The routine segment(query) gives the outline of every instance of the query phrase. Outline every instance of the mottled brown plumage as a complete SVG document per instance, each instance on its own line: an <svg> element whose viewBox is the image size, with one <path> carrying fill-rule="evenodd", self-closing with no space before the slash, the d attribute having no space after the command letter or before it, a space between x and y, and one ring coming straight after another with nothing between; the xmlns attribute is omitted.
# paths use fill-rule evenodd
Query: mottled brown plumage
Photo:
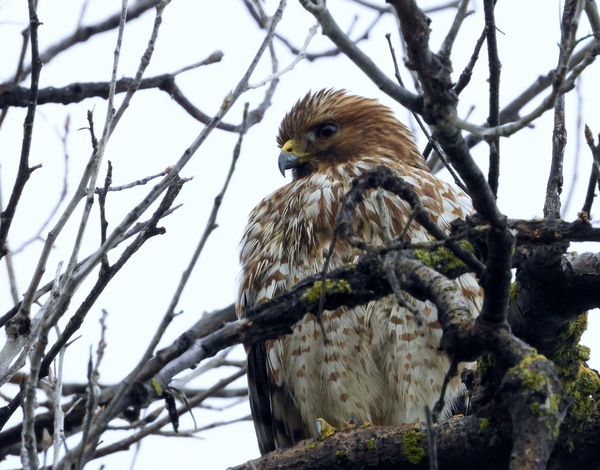
<svg viewBox="0 0 600 470"><path fill-rule="evenodd" d="M248 355L250 400L261 453L289 446L301 439L316 435L315 422L320 417L336 427L353 419L384 425L413 422L424 418L424 407L433 405L439 396L443 377L449 366L448 356L438 349L441 332L435 305L405 295L404 304L420 311L425 319L425 328L418 329L413 315L392 296L357 307L325 311L322 316L326 342L313 314L309 313L294 328L293 334L249 348ZM380 165L386 165L414 187L435 222L446 231L453 219L465 217L471 211L468 197L430 173L407 128L396 119L390 109L374 100L348 94L343 91L323 90L302 98L282 120L277 141L282 150L279 162L281 170L293 169L294 180L263 199L251 213L241 245L242 272L237 305L238 316L243 316L247 308L274 297L309 276L321 272L331 239L339 205L355 177ZM408 205L396 196L383 190L370 192L359 207L355 228L356 233L370 244L381 245L404 231L410 212ZM474 315L480 310L480 288L472 275L465 275L457 280ZM338 241L329 268L355 262L360 253L344 241ZM427 241L432 237L414 220L405 233L409 241ZM451 403L461 392L461 384L455 378L447 391L448 411Z"/></svg>

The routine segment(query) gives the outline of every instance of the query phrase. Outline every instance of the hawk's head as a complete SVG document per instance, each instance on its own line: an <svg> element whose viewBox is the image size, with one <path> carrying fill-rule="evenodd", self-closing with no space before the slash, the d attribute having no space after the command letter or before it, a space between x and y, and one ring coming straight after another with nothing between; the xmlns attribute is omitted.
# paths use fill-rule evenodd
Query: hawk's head
<svg viewBox="0 0 600 470"><path fill-rule="evenodd" d="M277 142L282 151L279 158L279 167L282 173L287 169L293 169L295 178L303 177L317 171L322 171L333 164L361 159L367 156L386 156L400 159L409 165L423 167L425 163L414 143L409 130L395 118L391 110L376 100L348 94L345 90L336 90L328 89L308 94L296 103L284 118L280 126Z"/></svg>

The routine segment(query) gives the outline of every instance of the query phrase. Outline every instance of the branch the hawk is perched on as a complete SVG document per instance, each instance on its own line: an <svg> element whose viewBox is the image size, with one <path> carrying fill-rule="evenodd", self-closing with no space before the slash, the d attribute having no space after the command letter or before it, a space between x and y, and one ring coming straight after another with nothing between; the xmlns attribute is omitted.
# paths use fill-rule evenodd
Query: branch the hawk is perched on
<svg viewBox="0 0 600 470"><path fill-rule="evenodd" d="M442 332L435 307L431 302L418 300L406 294L402 307L393 295L353 308L341 308L321 313L322 329L312 311L293 327L294 333L248 348L248 377L251 407L261 453L288 446L316 434L315 423L320 417L336 427L352 419L380 425L408 423L424 419L426 405L432 406L439 397L444 376L449 367L449 357L438 348ZM375 100L349 94L344 91L322 90L301 99L282 120L277 141L282 151L279 157L280 171L293 170L293 180L261 201L251 213L241 245L242 271L237 304L237 316L244 316L246 309L278 295L307 277L321 272L332 237L338 209L354 178L381 165L389 167L414 188L431 217L443 230L448 230L451 220L469 215L471 208L468 196L431 174L408 129L394 117L392 111ZM372 190L358 207L354 225L355 234L373 245L381 245L402 233L412 242L427 242L432 238L416 221L409 222L411 209L401 198L383 190ZM464 275L457 281L474 315L480 310L481 289L472 275ZM356 262L361 253L343 240L338 240L332 255L329 268ZM447 413L461 390L460 380L454 377L447 392ZM414 315L407 307L421 312L426 324L419 329Z"/></svg>

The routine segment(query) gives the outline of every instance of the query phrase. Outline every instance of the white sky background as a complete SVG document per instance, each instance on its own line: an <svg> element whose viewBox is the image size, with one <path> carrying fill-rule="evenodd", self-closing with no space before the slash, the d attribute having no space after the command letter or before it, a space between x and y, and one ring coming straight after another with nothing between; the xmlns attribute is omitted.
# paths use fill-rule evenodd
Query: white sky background
<svg viewBox="0 0 600 470"><path fill-rule="evenodd" d="M214 198L223 184L237 136L215 130L181 174L190 178L177 201L185 205L162 222L168 233L150 240L117 276L90 312L80 339L67 350L65 382L83 382L90 348L98 344L100 309L108 310L108 347L101 371L101 383L113 383L122 379L135 364L167 308L174 289L205 226ZM383 94L347 59L341 57L301 63L283 78L263 122L248 132L230 189L223 202L218 221L219 226L210 239L177 309L184 313L175 319L162 344L166 345L204 313L232 303L238 270L238 245L250 210L260 199L285 182L277 168L276 132L282 115L310 89L337 87L380 99L395 110L402 120L414 126L404 109ZM176 81L192 102L209 115L214 114L229 91L235 87L266 34L258 29L239 0L224 0L216 3L173 1L165 11L163 25L147 77L174 71L203 59L217 49L224 51L223 62L181 74ZM96 131L100 135L106 109L104 100L91 99L75 106L47 105L38 107L30 163L44 166L34 172L26 188L8 241L13 249L35 234L60 195L65 155L57 132L69 115L71 129L67 139L71 193L91 150L87 128L86 111L94 108ZM104 159L113 163L113 185L123 184L159 172L176 161L204 127L185 113L163 91L139 91L110 142ZM532 82L557 64L560 13L558 1L530 0L526 2L498 2L497 10L498 39L502 68L501 104L506 104ZM551 156L552 111L528 129L501 141L500 209L511 218L541 217ZM203 433L200 439L145 438L134 468L223 468L259 456L252 425L248 421ZM572 221L584 201L590 163L589 151L582 141L578 168L574 164L577 144L575 117L579 104L584 122L597 134L600 130L597 86L600 69L596 63L584 75L582 103L573 92L567 96L568 140L565 163L565 195L569 190L576 169L578 187L569 210L563 217ZM51 61L42 71L40 87L61 86L74 82L106 81L110 78L116 30L94 38ZM0 4L0 83L13 76L21 43L21 31L27 23L26 1L4 0ZM80 11L80 0L40 1L38 15L43 24L39 30L41 51L74 30ZM11 109L0 133L0 181L4 204L9 199L20 151L24 109ZM135 73L153 24L152 11L127 25L118 75L130 77ZM461 96L463 117L474 106L470 121L481 124L487 115L487 64L485 47L471 83ZM392 32L397 53L401 54L396 25L390 16L380 22L361 46L381 68L393 76L393 68L384 34ZM452 52L456 79L467 62L483 24L481 2L473 2L476 14L466 20ZM277 31L300 47L314 18L291 0ZM108 195L108 222L114 228L149 189L144 188ZM339 23L347 29L357 11L361 15L354 29L354 38L372 22L375 13L355 8L349 1L328 1ZM37 242L15 257L20 292L25 290L43 243ZM47 269L47 281L53 276L58 262L68 257L78 217L58 240ZM245 415L250 411L245 401L226 412L194 411L198 425ZM91 1L83 24L93 23L120 9L121 1ZM432 47L437 50L448 29L453 13L432 14ZM134 453L128 452L91 462L87 468L128 468ZM244 94L224 121L239 123L245 100L255 107L262 99L263 89ZM0 313L11 307L4 264L0 274ZM88 232L85 254L98 246L99 234L95 220ZM599 337L598 321L593 317L584 341L593 348ZM308 50L315 52L332 48L329 40L318 34ZM270 73L270 63L264 60L250 82L258 82ZM487 147L479 144L473 152L481 166L486 167ZM285 67L293 58L285 47L278 44L280 67ZM600 355L592 349L592 367L600 367ZM0 463L0 468L18 468L15 459ZM264 7L271 13L279 2L267 0ZM206 386L215 383L214 374L200 382ZM584 18L579 37L590 32ZM441 0L419 2L422 6L437 5ZM191 426L189 420L182 418L182 427ZM595 248L574 246L579 251ZM234 357L244 357L240 349ZM411 82L404 70L405 83Z"/></svg>

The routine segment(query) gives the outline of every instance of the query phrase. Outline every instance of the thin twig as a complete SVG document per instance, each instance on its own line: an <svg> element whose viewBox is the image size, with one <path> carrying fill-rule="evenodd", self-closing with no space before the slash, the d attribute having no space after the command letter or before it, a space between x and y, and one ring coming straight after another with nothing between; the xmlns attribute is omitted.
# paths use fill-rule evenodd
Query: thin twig
<svg viewBox="0 0 600 470"><path fill-rule="evenodd" d="M447 161L442 150L437 143L432 137L431 134L425 125L420 115L413 111L410 111L412 115L428 142L428 146L434 149L447 170L453 178L456 185L464 191L466 191L466 187L449 163ZM386 37L394 65L395 76L399 84L404 87L403 81L401 77L395 51L391 42L391 36L388 32L385 37ZM422 155L426 155L424 151Z"/></svg>
<svg viewBox="0 0 600 470"><path fill-rule="evenodd" d="M413 316L418 330L420 334L424 334L423 326L425 325L425 320L423 315L420 310L413 308L407 304L404 298L401 280L398 275L395 268L398 252L394 250L393 252L387 253L385 257L384 266L386 274L386 278L389 283L391 288L395 295L397 303L409 311Z"/></svg>
<svg viewBox="0 0 600 470"><path fill-rule="evenodd" d="M100 388L98 382L100 374L99 369L103 359L106 346L106 323L107 311L103 309L100 321L101 332L96 352L96 361L92 361L91 347L88 362L88 379L87 388L86 413L84 417L82 428L81 449L77 458L77 470L81 470L83 461L85 445L94 422L99 395Z"/></svg>
<svg viewBox="0 0 600 470"><path fill-rule="evenodd" d="M120 450L124 450L134 443L138 442L146 436L158 432L164 426L170 424L170 417L166 416L146 426L129 437L115 443L96 450L92 458L97 458L114 453ZM190 399L187 405L181 406L176 410L179 414L184 413L189 409L197 406L209 397L215 392L222 389L228 385L246 374L246 370L242 369L233 373L232 375L221 380L203 394L200 394Z"/></svg>
<svg viewBox="0 0 600 470"><path fill-rule="evenodd" d="M499 125L499 102L500 80L501 65L498 54L498 49L496 37L496 27L494 14L495 0L484 0L485 24L486 39L488 54L489 80L489 105L488 126L495 127ZM499 137L495 137L488 140L490 150L489 155L488 183L493 193L497 196L499 184L500 166L500 144Z"/></svg>
<svg viewBox="0 0 600 470"><path fill-rule="evenodd" d="M365 191L372 188L382 188L396 195L408 203L412 209L410 214L432 237L445 243L444 245L466 264L479 276L484 272L485 266L470 252L462 247L454 240L449 240L447 235L431 218L429 212L425 210L418 195L412 186L404 181L385 166L379 166L373 171L366 173L356 178L352 188L345 196L337 216L333 239L340 236L359 249L376 253L386 253L390 251L397 250L400 246L392 244L388 246L378 247L370 245L356 235L352 228L353 216L357 206L364 196Z"/></svg>
<svg viewBox="0 0 600 470"><path fill-rule="evenodd" d="M557 100L554 115L554 124L552 140L552 159L550 172L546 188L546 195L543 212L545 217L549 219L559 219L561 212L561 203L560 196L562 192L563 184L563 166L567 135L565 124L565 98L562 94Z"/></svg>
<svg viewBox="0 0 600 470"><path fill-rule="evenodd" d="M11 313L10 318L21 316L29 318L33 302L38 298L37 293L38 287L46 268L47 261L56 239L73 213L81 198L80 194L83 194L85 185L90 174L91 164L91 159L85 169L76 192L52 230L48 233L31 280L22 300ZM10 341L14 340L21 343L18 348L13 348L12 354L5 356L7 363L0 365L0 385L14 375L22 366L20 361L24 361L28 351L33 345L36 339L31 333L27 338L20 336L16 338L9 337L7 342L5 348L9 346ZM9 366L10 361L19 351L23 351L19 359ZM33 322L39 322L42 317L41 311L34 318ZM53 284L47 284L45 292L49 291ZM46 304L41 310L45 311L47 307Z"/></svg>
<svg viewBox="0 0 600 470"><path fill-rule="evenodd" d="M62 408L61 399L63 387L63 377L64 359L66 350L66 346L62 348L58 355L58 360L56 366L56 373L54 374L53 387L53 401L52 406L54 414L53 453L53 468L55 468L59 460L61 446L63 445L65 440L64 427L64 420L65 414ZM55 327L57 334L61 334L59 328Z"/></svg>
<svg viewBox="0 0 600 470"><path fill-rule="evenodd" d="M222 51L216 50L206 58L193 64L178 69L169 75L175 76L194 69L204 66L219 62L221 61L224 55Z"/></svg>
<svg viewBox="0 0 600 470"><path fill-rule="evenodd" d="M87 369L87 374L88 382L86 392L85 413L82 425L82 435L80 443L75 452L76 456L75 466L75 470L81 470L84 465L84 452L92 426L94 422L98 400L98 392L93 382L93 363L91 350L90 346Z"/></svg>
<svg viewBox="0 0 600 470"><path fill-rule="evenodd" d="M78 277L85 277L98 262L104 253L112 249L114 245L141 215L146 210L153 204L156 200L170 185L193 156L197 150L222 120L241 95L247 91L247 86L250 77L256 68L262 56L272 40L275 28L279 22L287 0L281 0L278 9L272 18L270 28L247 70L232 92L225 97L220 109L211 120L207 122L197 137L185 151L177 162L171 166L171 170L160 183L156 184L143 200L128 213L122 221L107 238L106 242L92 255L85 262L78 271Z"/></svg>
<svg viewBox="0 0 600 470"><path fill-rule="evenodd" d="M273 38L274 31L281 17L286 4L286 0L281 0L278 8L271 20L270 27L265 38L248 69L233 91L224 101L219 111L206 127L202 131L190 147L173 167L173 171L168 174L163 181L155 186L142 203L140 203L108 237L103 246L82 265L80 276L85 276L97 262L104 252L111 248L116 239L139 217L138 213L146 209L164 190L164 184L168 185L174 180L181 169L187 163L198 148L221 120L231 107L246 90L250 77ZM109 422L120 409L122 398L133 384L138 374L151 356L170 321L171 317L167 314L157 329L157 331L137 365L123 381L102 415L98 418L90 435L90 443L96 443Z"/></svg>
<svg viewBox="0 0 600 470"><path fill-rule="evenodd" d="M467 65L459 77L454 87L455 93L460 94L469 83L472 76L473 71L478 59L481 49L486 38L486 32L485 27L481 34L476 43L472 54Z"/></svg>
<svg viewBox="0 0 600 470"><path fill-rule="evenodd" d="M85 16L90 3L90 0L84 0L81 7L76 25L76 29L80 29L82 27Z"/></svg>
<svg viewBox="0 0 600 470"><path fill-rule="evenodd" d="M104 272L98 280L97 285L90 293L76 313L77 318L73 327L68 331L72 333L81 323L94 302L109 282L139 248L151 237L162 232L155 226L169 207L170 207L182 188L184 180L179 179L174 181L150 220L147 226L125 250L121 256L110 268L109 272ZM100 436L104 431L109 420L113 418L114 409L133 384L133 379L151 355L147 350L153 351L159 339L155 335L141 360L128 377L122 381L113 395L113 401L109 403L103 413L94 422L87 439L91 446L87 446L82 462L86 462L95 447ZM76 448L62 459L59 467L73 461L83 447L81 442ZM51 355L56 347L61 348L60 344L55 344L47 356ZM168 323L159 327L162 336ZM65 331L72 325L70 320ZM62 336L59 340L66 341Z"/></svg>
<svg viewBox="0 0 600 470"><path fill-rule="evenodd" d="M33 134L34 123L37 105L37 100L42 63L39 52L38 33L38 28L40 24L35 8L35 0L29 0L29 31L31 47L32 61L32 71L30 88L29 93L29 102L26 115L23 124L23 136L18 170L13 189L6 208L0 215L0 259L5 256L8 250L6 245L9 231L13 221L17 206L24 190L26 184L33 171L40 166L32 167L29 166L29 159Z"/></svg>
<svg viewBox="0 0 600 470"><path fill-rule="evenodd" d="M600 142L597 146L594 142L594 138L591 129L585 124L585 138L592 154L592 164L586 197L581 213L588 214L589 217L595 197L596 188L597 184L600 184Z"/></svg>
<svg viewBox="0 0 600 470"><path fill-rule="evenodd" d="M208 361L207 361L184 376L176 379L171 382L171 386L181 391L187 383L200 376L219 367L226 365L232 365L231 362L225 359L227 355L231 352L231 347L222 351L215 357ZM241 367L245 367L245 361L244 360Z"/></svg>
<svg viewBox="0 0 600 470"><path fill-rule="evenodd" d="M152 31L145 50L141 58L136 74L127 91L119 107L107 123L105 130L108 139L118 124L121 118L127 110L134 95L138 89L143 78L144 73L151 61L162 22L162 17L165 9L171 0L160 0L156 6L156 13ZM111 83L116 85L117 77L118 55L121 45L120 41L118 41L118 50L115 51L115 65L113 68L113 75ZM109 112L112 111L112 101L115 95L113 88L108 99L108 106ZM126 18L124 18L119 28L120 35L125 26Z"/></svg>
<svg viewBox="0 0 600 470"><path fill-rule="evenodd" d="M174 315L175 309L178 304L182 293L188 282L192 272L196 265L198 259L204 248L206 242L212 233L217 227L217 219L222 201L227 191L241 152L241 148L246 131L246 127L242 126L233 154L230 166L221 190L214 199L214 203L205 228L185 270L183 272L179 283L168 307L166 315L170 316ZM242 123L245 123L247 118L249 105L247 102L244 107Z"/></svg>
<svg viewBox="0 0 600 470"><path fill-rule="evenodd" d="M68 36L60 40L56 43L50 46L39 55L43 63L47 64L55 57L76 45L87 41L92 37L119 27L121 16L121 10L108 17L94 24L80 26ZM134 2L128 11L127 20L128 22L140 17L147 11L156 7L160 0L142 0ZM32 64L24 67L18 78L19 83L32 72Z"/></svg>
<svg viewBox="0 0 600 470"><path fill-rule="evenodd" d="M84 208L80 221L76 237L67 266L64 279L62 280L65 291L73 290L76 285L70 281L78 259L80 250L91 213L91 209L93 205L96 185L99 175L100 167L108 141L116 123L113 123L115 117L114 102L118 69L125 25L127 17L128 4L128 0L122 0L120 20L115 48L113 54L113 61L105 121L103 132L94 151L89 181L87 187ZM92 135L93 142L96 138ZM93 129L92 123L89 128Z"/></svg>
<svg viewBox="0 0 600 470"><path fill-rule="evenodd" d="M444 377L441 390L440 395L434 407L432 414L432 419L436 423L440 415L446 405L445 396L448 385L451 379L456 376L458 368L458 363L453 359L449 368Z"/></svg>
<svg viewBox="0 0 600 470"><path fill-rule="evenodd" d="M51 312L51 306L57 301L59 294L59 283L58 281L62 264L59 263L55 276L54 286L50 296L50 301L45 304L49 307L40 309L43 316L38 327L32 332L31 336L37 338L29 356L30 368L25 387L24 396L22 400L23 412L22 443L25 447L27 454L20 457L29 464L27 467L31 470L37 470L39 466L37 454L36 434L34 426L35 422L35 410L37 406L37 388L39 372L48 340L48 334L54 324Z"/></svg>
<svg viewBox="0 0 600 470"><path fill-rule="evenodd" d="M117 186L111 186L108 188L108 192L116 192L125 190L133 188L138 186L142 186L157 178L165 176L171 169L166 169L158 173L142 178L123 185ZM99 194L104 190L97 188L95 193Z"/></svg>
<svg viewBox="0 0 600 470"><path fill-rule="evenodd" d="M112 180L112 165L109 159L104 186L100 192L99 190L98 200L100 216L100 239L102 244L106 241L106 237L108 226L108 222L106 218L106 199ZM101 260L101 265L103 270L107 270L109 267L108 257L106 254Z"/></svg>
<svg viewBox="0 0 600 470"><path fill-rule="evenodd" d="M388 78L388 76L378 68L372 60L363 52L356 45L341 29L334 19L327 7L324 0L299 0L303 7L315 17L321 26L323 33L328 36L337 47L341 49L346 56L355 64L384 92L410 110L418 112L422 112L422 98L410 92L405 88L398 85Z"/></svg>
<svg viewBox="0 0 600 470"><path fill-rule="evenodd" d="M269 23L267 14L262 6L260 2L252 2L248 0L243 0L246 7L254 20L261 29L267 29ZM328 50L312 53L306 52L303 57L310 62L315 61L319 59L335 57L343 53L341 49L336 47ZM385 11L379 11L379 13L374 19L365 29L361 35L353 38L353 42L357 44L369 38L370 34L379 21L383 18ZM288 48L291 53L296 56L299 55L302 49L297 47L288 39L279 33L275 33L275 37ZM355 15L351 24L346 33L349 37L351 35L358 19L358 15Z"/></svg>
<svg viewBox="0 0 600 470"><path fill-rule="evenodd" d="M17 282L13 262L13 251L8 248L8 240L6 246L8 250L4 258L6 265L11 297L14 304L17 304L19 301L20 295L19 291L17 287ZM2 196L2 189L0 183L0 214L4 207Z"/></svg>
<svg viewBox="0 0 600 470"><path fill-rule="evenodd" d="M149 239L162 232L156 227L157 222L162 219L168 208L173 202L185 180L180 180L175 182L172 188L170 188L161 204L150 220L145 223L140 229L137 236L124 250L120 257L110 267L107 271L102 272L90 292L70 319L63 331L55 343L46 354L42 363L40 370L40 378L44 377L47 373L51 362L58 353L71 338L74 334L79 329L91 307L110 281L140 248Z"/></svg>
<svg viewBox="0 0 600 470"><path fill-rule="evenodd" d="M64 169L62 177L62 185L60 194L52 209L47 213L49 214L33 236L23 242L17 247L11 250L12 254L18 254L35 241L43 240L42 234L47 228L65 200L68 194L69 182L69 157L67 143L67 139L69 134L70 124L70 119L67 115L62 133L57 130L63 149L63 153ZM10 256L10 252L7 256Z"/></svg>
<svg viewBox="0 0 600 470"><path fill-rule="evenodd" d="M11 82L17 84L20 81L19 76L20 78L23 69L24 63L27 53L29 43L30 35L30 26L27 26L22 32L23 41L22 42L16 72ZM2 110L0 114L0 127L1 127L8 113L9 108L5 106Z"/></svg>
<svg viewBox="0 0 600 470"><path fill-rule="evenodd" d="M261 87L270 82L276 79L278 79L283 75L294 69L297 64L306 58L306 51L311 41L317 33L318 27L318 23L309 28L309 32L302 47L298 52L291 63L287 66L280 70L270 75L264 79L256 83L252 84L248 83L248 89L253 89Z"/></svg>
<svg viewBox="0 0 600 470"><path fill-rule="evenodd" d="M565 6L566 12L568 4L574 4L575 7L570 18L568 32L561 40L557 65L555 69L546 80L540 79L526 91L515 101L522 106L524 96L531 97L551 84L553 90L534 109L524 116L514 121L491 128L472 124L454 115L453 123L461 129L471 132L478 138L491 138L512 135L527 126L554 106L559 95L566 93L574 88L577 80L583 71L594 62L595 57L600 53L600 37L595 37L593 42L581 50L575 55L573 51L578 42L576 36L583 4L582 0L570 0ZM500 114L500 123L504 115L515 116L513 111L515 104L511 103Z"/></svg>
<svg viewBox="0 0 600 470"><path fill-rule="evenodd" d="M456 13L455 17L451 26L443 42L438 54L449 59L454 42L462 25L464 20L468 14L468 7L470 3L470 0L461 0Z"/></svg>
<svg viewBox="0 0 600 470"><path fill-rule="evenodd" d="M583 105L584 101L583 85L582 87L583 76L579 80L579 85L576 89L575 93L577 106L576 104L576 130L575 135L578 136L584 135ZM579 176L579 171L573 171L568 189L568 193L564 199L564 204L562 208L562 213L566 215L568 213L575 194L576 189L578 188L577 183ZM578 137L575 141L573 168L579 168L579 163L581 159L582 139Z"/></svg>
<svg viewBox="0 0 600 470"><path fill-rule="evenodd" d="M126 232L117 239L114 246L117 246L143 231L148 229L151 225L151 218L149 220L138 222ZM18 302L15 306L0 318L0 327L2 327L19 312L22 302ZM41 287L34 293L33 298L34 302L39 300L51 290L53 283L49 282ZM162 214L162 218L163 218L171 214L183 205L179 204L171 207ZM76 265L76 273L88 261L89 256L83 259ZM190 179L183 179L184 183Z"/></svg>

